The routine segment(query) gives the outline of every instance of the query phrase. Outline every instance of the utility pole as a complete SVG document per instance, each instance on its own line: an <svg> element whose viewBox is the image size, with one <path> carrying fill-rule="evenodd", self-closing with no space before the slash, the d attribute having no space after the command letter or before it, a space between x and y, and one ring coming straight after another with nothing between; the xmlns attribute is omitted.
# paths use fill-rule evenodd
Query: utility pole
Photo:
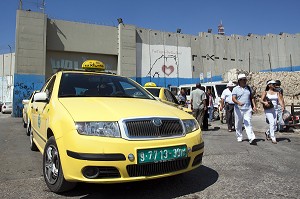
<svg viewBox="0 0 300 199"><path fill-rule="evenodd" d="M22 10L22 3L23 5L22 1L23 0L19 0L19 9Z"/></svg>
<svg viewBox="0 0 300 199"><path fill-rule="evenodd" d="M150 69L150 83L152 81L151 76L152 67L151 62L151 44L150 39L151 41L151 34L150 36L151 28L149 31L149 55Z"/></svg>
<svg viewBox="0 0 300 199"><path fill-rule="evenodd" d="M4 54L1 56L3 56L3 60L2 65L3 63L2 77L2 102L4 102L4 98L3 100L4 94Z"/></svg>
<svg viewBox="0 0 300 199"><path fill-rule="evenodd" d="M10 48L10 65L9 80L9 85L7 87L9 88L6 88L10 91L8 92L9 94L10 101L12 101L12 97L11 93L12 89L12 50L10 45L7 46Z"/></svg>

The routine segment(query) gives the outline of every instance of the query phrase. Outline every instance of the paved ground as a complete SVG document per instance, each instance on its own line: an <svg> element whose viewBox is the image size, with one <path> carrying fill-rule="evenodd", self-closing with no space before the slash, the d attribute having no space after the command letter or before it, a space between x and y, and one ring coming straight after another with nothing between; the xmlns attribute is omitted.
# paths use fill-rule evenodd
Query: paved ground
<svg viewBox="0 0 300 199"><path fill-rule="evenodd" d="M266 124L266 119L264 113L261 113L257 114L253 114L252 119L253 131L260 136L260 135L268 130L269 127L267 123ZM292 134L300 134L300 129L298 128L290 128L288 132L276 132L276 136L278 137L287 135ZM221 124L219 120L218 120L211 123L212 126L209 128L219 128L219 127L225 130L227 129L227 125L225 124ZM262 136L262 138L264 138L264 133Z"/></svg>
<svg viewBox="0 0 300 199"><path fill-rule="evenodd" d="M299 198L300 194L300 133L284 133L278 134L278 144L273 144L269 141L265 141L263 133L267 126L262 119L264 119L264 115L254 115L253 120L254 130L258 139L257 145L251 145L246 141L238 143L235 138L234 132L227 132L225 124L221 124L219 120L212 123L211 130L203 132L203 136L205 141L205 149L202 166L188 173L172 177L155 180L130 183L102 185L104 184L89 184L79 183L75 189L69 192L61 194L55 194L50 192L45 184L42 172L42 153L29 151L29 138L25 134L25 130L22 126L22 122L21 118L12 118L8 115L0 115L0 197L5 199L18 198L43 199L44 198L84 198L88 199L93 198L116 198L127 199L141 198L145 199L162 198L181 198L185 199L206 198L293 198Z"/></svg>

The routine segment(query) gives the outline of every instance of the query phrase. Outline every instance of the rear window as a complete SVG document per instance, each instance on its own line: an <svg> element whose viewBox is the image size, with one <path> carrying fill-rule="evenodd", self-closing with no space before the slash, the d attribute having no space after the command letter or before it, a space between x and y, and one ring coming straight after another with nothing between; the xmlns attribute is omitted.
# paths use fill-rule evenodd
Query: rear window
<svg viewBox="0 0 300 199"><path fill-rule="evenodd" d="M159 97L160 89L154 88L146 88L146 90L147 90L153 95L156 97Z"/></svg>

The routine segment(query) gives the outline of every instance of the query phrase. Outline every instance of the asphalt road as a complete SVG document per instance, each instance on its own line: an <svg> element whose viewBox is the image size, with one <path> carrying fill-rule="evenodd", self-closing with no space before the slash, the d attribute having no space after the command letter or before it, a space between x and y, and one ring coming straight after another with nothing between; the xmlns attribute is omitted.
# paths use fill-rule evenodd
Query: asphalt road
<svg viewBox="0 0 300 199"><path fill-rule="evenodd" d="M300 134L296 132L278 134L278 144L273 144L269 141L265 141L263 132L266 127L263 121L262 117L254 117L253 122L255 132L258 139L257 145L251 145L245 140L241 143L236 142L234 134L226 131L226 126L218 121L213 122L210 131L204 131L205 149L205 154L203 158L203 165L197 169L188 173L162 179L140 182L104 185L102 184L87 184L81 183L73 190L61 195L55 194L49 191L44 181L42 171L42 153L29 151L29 138L25 134L21 118L13 118L8 115L0 114L0 194L0 198L29 198L33 199L54 198L134 198L210 198L300 198Z"/></svg>

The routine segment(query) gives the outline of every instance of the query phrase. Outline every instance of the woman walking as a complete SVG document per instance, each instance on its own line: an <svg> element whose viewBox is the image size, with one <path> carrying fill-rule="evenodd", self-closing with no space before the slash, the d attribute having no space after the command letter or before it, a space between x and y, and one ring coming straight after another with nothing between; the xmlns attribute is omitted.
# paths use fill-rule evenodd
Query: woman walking
<svg viewBox="0 0 300 199"><path fill-rule="evenodd" d="M265 90L262 94L260 101L263 105L265 114L269 122L269 128L267 132L265 132L266 138L268 141L271 138L273 144L277 144L275 133L277 122L277 112L278 102L281 107L283 113L285 107L282 95L280 92L276 92L275 90L275 86L276 82L273 80L271 80L267 82L267 86Z"/></svg>

